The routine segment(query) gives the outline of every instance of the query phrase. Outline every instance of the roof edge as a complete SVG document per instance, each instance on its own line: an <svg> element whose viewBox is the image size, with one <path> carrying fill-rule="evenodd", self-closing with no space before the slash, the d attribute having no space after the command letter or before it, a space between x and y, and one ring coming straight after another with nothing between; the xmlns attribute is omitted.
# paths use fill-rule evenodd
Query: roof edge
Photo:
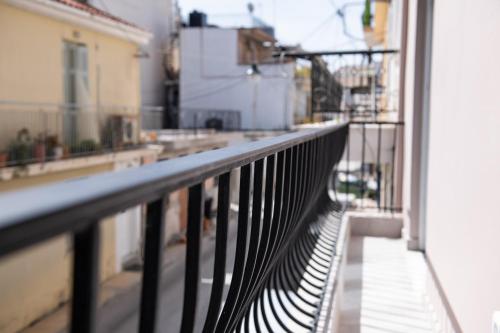
<svg viewBox="0 0 500 333"><path fill-rule="evenodd" d="M4 3L22 9L49 17L85 28L120 38L139 45L147 45L153 36L150 32L134 27L103 17L97 16L87 12L50 0L4 0Z"/></svg>

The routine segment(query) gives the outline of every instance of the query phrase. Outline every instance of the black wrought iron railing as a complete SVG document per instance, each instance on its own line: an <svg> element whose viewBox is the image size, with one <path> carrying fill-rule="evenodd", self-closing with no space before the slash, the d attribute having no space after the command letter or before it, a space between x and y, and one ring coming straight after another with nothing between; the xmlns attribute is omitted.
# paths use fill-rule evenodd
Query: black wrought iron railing
<svg viewBox="0 0 500 333"><path fill-rule="evenodd" d="M349 209L376 209L380 211L396 212L401 210L402 174L402 156L404 123L399 110L399 51L392 49L367 49L363 50L329 51L325 52L289 52L279 56L305 59L310 61L311 75L311 118L318 120L341 119L349 121L350 133L348 144L335 180L335 191L338 200L345 203Z"/></svg>
<svg viewBox="0 0 500 333"><path fill-rule="evenodd" d="M345 203L347 208L355 210L366 210L375 209L386 212L401 212L401 164L397 162L402 153L401 140L403 136L404 123L396 121L354 120L349 122L349 133L345 151L341 162L336 170L334 185L336 200Z"/></svg>
<svg viewBox="0 0 500 333"><path fill-rule="evenodd" d="M275 55L310 60L311 76L311 118L314 114L326 116L334 114L343 114L348 116L352 119L379 120L381 116L386 120L397 118L399 98L399 54L397 50L390 49L374 50L361 50L333 51L325 52L292 52Z"/></svg>
<svg viewBox="0 0 500 333"><path fill-rule="evenodd" d="M316 331L332 260L335 256L335 246L342 208L327 197L328 179L343 154L348 131L346 123L301 131L250 143L183 157L117 173L105 174L0 196L0 258L62 234L71 234L73 239L73 263L70 331L75 332L96 332L97 297L99 292L100 220L135 205L146 204L144 262L138 332L179 331L178 327L158 327L158 317L168 315L159 311L162 250L165 223L165 203L168 194L185 187L189 187L185 282L182 317L179 328L181 332L193 332L196 323L202 321L203 332L261 331L274 332ZM213 281L208 309L203 319L197 307L200 279L200 252L202 232L204 180L218 176L218 200ZM241 168L239 184L239 211L237 219L236 253L231 282L224 299L229 212L230 174L235 168Z"/></svg>

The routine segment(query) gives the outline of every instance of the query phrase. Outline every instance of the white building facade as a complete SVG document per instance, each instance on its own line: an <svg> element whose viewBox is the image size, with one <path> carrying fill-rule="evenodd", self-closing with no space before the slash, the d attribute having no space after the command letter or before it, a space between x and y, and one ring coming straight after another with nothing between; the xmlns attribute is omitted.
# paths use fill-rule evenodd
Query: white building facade
<svg viewBox="0 0 500 333"><path fill-rule="evenodd" d="M293 124L295 81L294 77L295 63L266 62L257 64L257 73L251 73L251 66L247 63L241 63L241 53L240 29L232 28L192 27L181 30L180 47L180 58L182 70L180 76L180 122L182 127L192 127L195 120L193 114L208 112L217 116L213 111L233 112L240 115L240 129L249 130L278 130L289 129Z"/></svg>
<svg viewBox="0 0 500 333"><path fill-rule="evenodd" d="M140 58L141 68L141 93L142 105L147 106L163 106L165 102L165 81L167 80L166 69L175 53L172 49L172 35L176 29L177 5L175 0L89 0L89 4L101 9L135 24L153 34L153 37L149 44L138 50L136 56Z"/></svg>
<svg viewBox="0 0 500 333"><path fill-rule="evenodd" d="M435 0L415 1L403 0L402 4L403 16L408 28L403 30L404 43L402 49L406 53L404 101L405 139L405 182L404 209L409 247L423 251L430 271L430 302L437 313L436 326L441 328L440 332L492 332L494 314L500 310L500 255L498 250L500 226L497 210L500 162L500 114L495 96L498 89L496 82L500 74L500 67L495 65L500 53L500 44L489 42L499 39L500 21L494 17L500 10L500 2L493 0L468 1L464 0L450 1Z"/></svg>

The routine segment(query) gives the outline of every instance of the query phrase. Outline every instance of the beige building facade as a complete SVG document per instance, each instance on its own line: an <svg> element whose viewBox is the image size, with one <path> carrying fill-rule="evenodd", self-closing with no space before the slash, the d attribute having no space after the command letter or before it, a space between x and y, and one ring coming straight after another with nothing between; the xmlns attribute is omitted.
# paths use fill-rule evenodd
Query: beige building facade
<svg viewBox="0 0 500 333"><path fill-rule="evenodd" d="M9 145L23 128L34 138L42 135L55 137L63 144L68 132L78 132L77 141L94 140L98 144L103 144L101 135L103 114L117 114L137 119L134 129L138 138L140 103L140 69L137 55L141 47L150 41L151 34L110 14L72 0L0 0L0 143L0 153L6 154ZM70 293L72 245L70 237L64 236L13 255L0 262L0 332L15 332L26 327L42 316L52 311L67 300ZM5 167L0 168L0 193L84 177L103 172L118 171L156 161L158 152L147 149L134 149L125 151L107 152L76 158L58 159ZM140 246L142 207L137 207L131 210L107 219L102 225L101 280L105 280L122 270L122 263ZM72 112L71 119L76 119L72 127L68 125L66 114Z"/></svg>
<svg viewBox="0 0 500 333"><path fill-rule="evenodd" d="M26 129L30 139L51 136L68 150L86 140L91 140L98 144L105 144L108 140L103 127L110 126L110 117L128 118L133 129L131 136L136 141L139 136L141 99L140 92L140 67L138 55L141 47L150 40L151 34L108 14L73 0L1 0L0 5L0 43L2 50L0 62L0 117L9 121L2 121L0 127L0 153L7 151L9 143L19 137L21 130Z"/></svg>

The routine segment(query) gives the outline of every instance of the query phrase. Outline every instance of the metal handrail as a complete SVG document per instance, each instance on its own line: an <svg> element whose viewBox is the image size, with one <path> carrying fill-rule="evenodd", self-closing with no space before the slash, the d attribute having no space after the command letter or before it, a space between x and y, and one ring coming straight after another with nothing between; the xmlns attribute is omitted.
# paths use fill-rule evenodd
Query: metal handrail
<svg viewBox="0 0 500 333"><path fill-rule="evenodd" d="M140 332L154 332L158 305L166 198L169 193L185 187L189 187L186 270L183 315L181 332L192 332L194 327L199 272L201 225L203 213L203 181L213 177L219 177L219 191L214 281L208 315L205 322L205 332L231 332L248 314L251 304L262 296L264 287L272 283L269 276L289 267L281 259L289 249L300 252L302 256L313 254L314 240L321 237L319 231L325 229L323 221L304 220L318 205L321 195L326 193L326 179L342 156L349 128L345 123L304 130L258 141L161 162L117 173L109 173L32 189L0 195L0 257L64 233L72 234L74 247L71 332L95 332L99 265L99 222L105 217L140 204L147 204L145 256L140 315ZM230 174L232 170L241 167L237 251L244 254L236 257L234 283L222 311L221 306L224 277L229 202ZM252 228L250 242L257 252L245 258L247 245L246 229L251 220ZM311 234L303 234L304 228L312 228ZM297 237L307 237L298 243ZM298 267L301 262L291 262Z"/></svg>
<svg viewBox="0 0 500 333"><path fill-rule="evenodd" d="M324 51L320 51L306 52L308 51L300 52L295 51L287 52L277 52L273 54L273 57L281 57L304 58L309 58L319 56L328 56L335 55L333 56L354 55L363 55L386 54L395 54L400 52L396 49L379 49L381 50L373 49L361 49L359 50L338 50L336 51L332 50Z"/></svg>

